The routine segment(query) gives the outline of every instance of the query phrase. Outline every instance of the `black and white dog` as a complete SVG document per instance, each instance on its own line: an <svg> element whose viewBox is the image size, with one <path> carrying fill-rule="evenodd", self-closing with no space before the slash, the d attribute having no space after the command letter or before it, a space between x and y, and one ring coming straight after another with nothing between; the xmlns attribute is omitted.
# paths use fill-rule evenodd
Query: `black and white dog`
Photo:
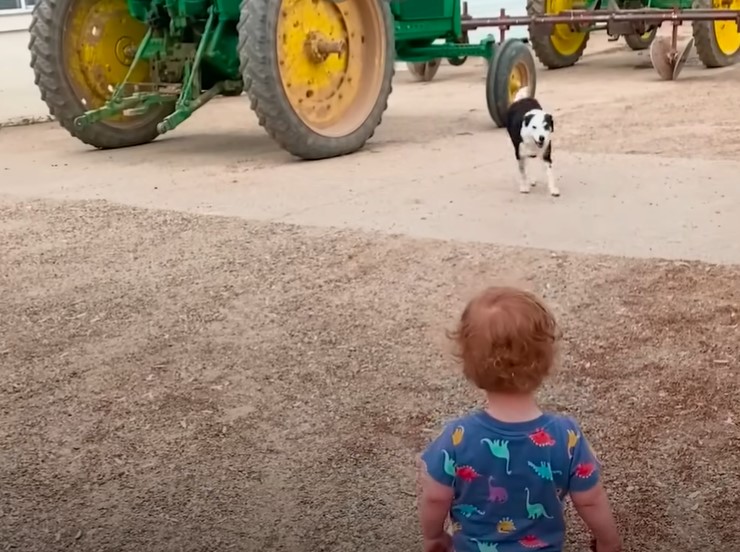
<svg viewBox="0 0 740 552"><path fill-rule="evenodd" d="M543 109L538 100L529 96L529 87L523 87L516 94L507 112L507 128L510 138L515 150L515 155L518 162L521 181L520 186L520 193L529 193L531 187L536 185L537 181L527 175L526 163L528 159L537 159L545 165L549 193L553 196L559 196L560 192L556 185L552 167L552 145L551 141L554 130L554 121L552 115Z"/></svg>

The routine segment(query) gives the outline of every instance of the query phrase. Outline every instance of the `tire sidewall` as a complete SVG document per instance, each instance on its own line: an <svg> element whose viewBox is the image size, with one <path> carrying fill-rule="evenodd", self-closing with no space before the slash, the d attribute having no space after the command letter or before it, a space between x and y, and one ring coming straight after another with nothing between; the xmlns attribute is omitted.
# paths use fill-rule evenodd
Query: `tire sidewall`
<svg viewBox="0 0 740 552"><path fill-rule="evenodd" d="M290 127L290 132L309 140L314 148L323 150L321 158L338 156L360 149L374 132L387 105L387 100L391 90L395 59L394 26L392 14L388 2L376 2L379 7L385 41L385 62L380 89L374 104L364 122L350 134L340 137L325 136L316 132L303 122L289 101L280 78L280 72L277 54L277 28L282 2L278 1L267 2L265 46L271 69L268 77L269 83L281 105L281 111ZM249 77L245 73L243 77L246 82Z"/></svg>
<svg viewBox="0 0 740 552"><path fill-rule="evenodd" d="M692 21L692 26L693 36L695 40L694 47L701 60L707 68L715 68L731 66L740 60L740 48L733 54L729 56L721 51L717 42L714 26L714 21L697 21ZM693 0L692 5L692 9L713 9L713 4L711 0Z"/></svg>
<svg viewBox="0 0 740 552"><path fill-rule="evenodd" d="M101 149L108 149L133 146L149 142L158 136L157 123L174 110L174 104L150 108L149 114L130 127L113 126L101 120L83 128L77 128L73 121L79 116L85 113L86 107L80 99L71 81L65 65L65 50L64 46L66 23L75 0L39 0L33 9L31 29L33 38L30 47L32 54L32 67L36 75L36 83L42 90L42 98L48 105L52 116L71 134L85 143ZM34 65L45 61L39 62L38 58L44 58L43 47L34 48L34 43L41 41L53 52L51 61L52 69L51 74L37 69ZM42 25L49 30L49 36L45 37L33 33L42 17L42 12L48 10L50 21L43 20ZM52 79L57 86L44 89L40 82Z"/></svg>
<svg viewBox="0 0 740 552"><path fill-rule="evenodd" d="M582 56L586 48L590 37L590 33L586 32L581 44L574 53L566 55L558 52L552 41L552 32L546 36L535 33L530 25L528 32L531 45L537 57L543 65L549 69L558 69L573 66ZM546 0L527 0L526 7L527 16L539 16L546 15Z"/></svg>
<svg viewBox="0 0 740 552"><path fill-rule="evenodd" d="M496 50L488 68L486 79L486 101L489 114L496 125L500 128L505 126L508 109L510 105L508 87L509 76L516 65L521 62L525 63L529 73L530 81L527 85L533 98L536 94L537 76L535 62L530 50L524 43L517 39L506 39Z"/></svg>

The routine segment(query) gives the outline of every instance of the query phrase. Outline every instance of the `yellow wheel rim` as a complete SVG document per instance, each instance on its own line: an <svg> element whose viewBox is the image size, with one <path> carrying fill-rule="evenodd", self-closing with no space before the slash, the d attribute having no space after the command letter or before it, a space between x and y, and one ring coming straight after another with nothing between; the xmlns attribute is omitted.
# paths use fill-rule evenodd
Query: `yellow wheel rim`
<svg viewBox="0 0 740 552"><path fill-rule="evenodd" d="M514 97L521 88L530 84L530 77L528 67L522 62L515 64L509 76L508 83L508 87L509 103L513 102Z"/></svg>
<svg viewBox="0 0 740 552"><path fill-rule="evenodd" d="M731 56L737 53L740 49L740 35L735 21L724 20L720 21L714 21L714 31L718 48L724 55ZM713 5L714 9L719 9L740 10L740 0L714 0Z"/></svg>
<svg viewBox="0 0 740 552"><path fill-rule="evenodd" d="M387 39L380 4L375 0L282 0L277 27L277 53L281 82L286 97L297 116L313 131L328 137L340 137L351 133L361 126L373 109L380 92L385 64Z"/></svg>
<svg viewBox="0 0 740 552"><path fill-rule="evenodd" d="M109 97L116 85L123 81L131 65L137 49L147 30L146 26L131 17L125 0L75 0L70 8L65 26L62 58L69 82L85 109L92 109L102 106ZM130 77L130 82L146 82L150 80L150 70L147 62L140 61ZM140 121L140 117L128 117L120 116L109 121L115 123Z"/></svg>
<svg viewBox="0 0 740 552"><path fill-rule="evenodd" d="M587 37L587 33L572 31L568 24L555 24L553 28L550 38L551 43L553 47L560 55L567 56L575 54L583 44ZM546 14L555 14L573 9L573 0L547 0L546 5Z"/></svg>

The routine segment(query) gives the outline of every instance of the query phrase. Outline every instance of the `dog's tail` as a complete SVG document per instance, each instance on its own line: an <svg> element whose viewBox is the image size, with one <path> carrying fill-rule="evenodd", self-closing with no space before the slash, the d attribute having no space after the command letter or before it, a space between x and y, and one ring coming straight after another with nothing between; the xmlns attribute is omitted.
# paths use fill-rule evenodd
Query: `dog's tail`
<svg viewBox="0 0 740 552"><path fill-rule="evenodd" d="M513 99L512 103L516 102L523 99L527 98L530 96L529 92L529 88L528 86L524 86L517 91Z"/></svg>

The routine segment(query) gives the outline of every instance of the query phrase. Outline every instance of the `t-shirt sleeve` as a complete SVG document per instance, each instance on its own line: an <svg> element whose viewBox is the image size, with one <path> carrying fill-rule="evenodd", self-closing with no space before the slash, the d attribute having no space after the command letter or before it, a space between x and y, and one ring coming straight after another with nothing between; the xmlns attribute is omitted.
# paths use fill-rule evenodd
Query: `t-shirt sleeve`
<svg viewBox="0 0 740 552"><path fill-rule="evenodd" d="M456 427L454 423L449 423L442 431L426 448L421 455L421 459L425 465L429 476L440 484L450 487L454 485L456 470L456 444L459 444L459 436L461 433L461 428Z"/></svg>
<svg viewBox="0 0 740 552"><path fill-rule="evenodd" d="M569 476L568 480L569 488L569 492L582 492L587 491L594 487L600 480L600 463L590 444L581 429L579 424L574 419L568 419L567 428L567 441L569 461Z"/></svg>

